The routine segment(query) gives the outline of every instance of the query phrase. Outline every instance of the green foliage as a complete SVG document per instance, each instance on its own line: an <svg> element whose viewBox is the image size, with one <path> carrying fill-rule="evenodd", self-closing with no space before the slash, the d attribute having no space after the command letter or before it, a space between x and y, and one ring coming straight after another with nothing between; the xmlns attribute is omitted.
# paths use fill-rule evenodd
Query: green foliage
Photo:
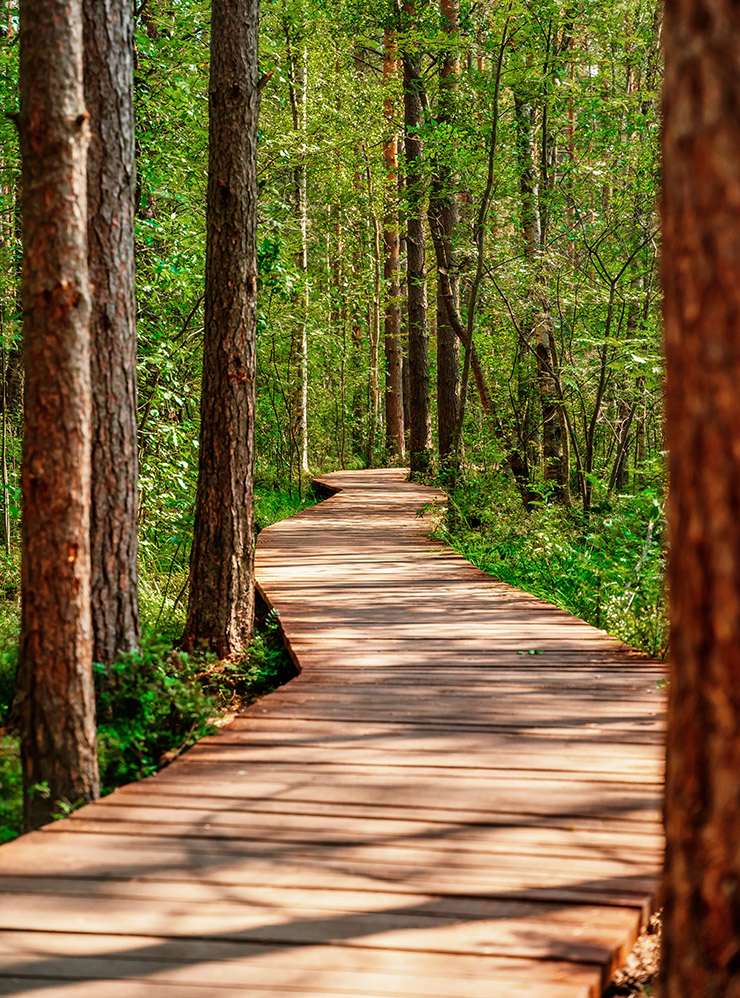
<svg viewBox="0 0 740 998"><path fill-rule="evenodd" d="M528 515L523 509L518 493L503 475L467 479L449 499L447 509L437 514L434 534L448 543L488 574L551 602L651 655L664 656L667 649L668 632L664 583L664 516L661 498L650 490L618 497L587 518L579 511L541 501Z"/></svg>
<svg viewBox="0 0 740 998"><path fill-rule="evenodd" d="M14 550L9 558L4 552L0 553L0 578L2 582L0 589L0 725L2 725L9 712L14 695L17 660L17 638L20 620L20 573L18 559Z"/></svg>
<svg viewBox="0 0 740 998"><path fill-rule="evenodd" d="M184 624L190 536L188 519L183 517L179 524L181 532L165 536L158 547L152 542L142 546L140 568L140 597L145 634L140 651L121 656L110 669L94 665L98 723L99 767L103 794L117 786L150 775L214 729L219 715L254 701L297 674L283 641L277 616L266 612L258 614L254 639L242 662L219 662L213 655L190 655L173 648ZM0 590L0 724L7 723L14 694L18 644L20 576L16 549L8 560L0 553L4 589ZM17 739L0 728L0 842L19 834L22 824L22 788ZM310 493L300 498L282 490L279 483L263 483L254 495L257 526L263 528L316 502Z"/></svg>
<svg viewBox="0 0 740 998"><path fill-rule="evenodd" d="M172 649L169 643L156 635L147 635L140 650L120 657L109 670L103 666L95 665L98 719L99 761L102 792L106 793L120 785L154 773L161 765L180 753L212 729L210 721L217 711L216 701L203 692L199 680L210 663L208 658L200 659Z"/></svg>
<svg viewBox="0 0 740 998"><path fill-rule="evenodd" d="M18 835L22 827L23 810L21 780L21 768L20 757L17 739L0 734L0 843L7 841Z"/></svg>
<svg viewBox="0 0 740 998"><path fill-rule="evenodd" d="M95 676L98 721L98 746L101 787L103 795L124 784L152 774L175 758L203 736L216 730L217 717L226 709L236 709L268 693L297 674L284 645L277 616L271 612L257 627L255 637L244 660L236 663L218 662L213 655L196 656L173 650L169 641L156 634L147 635L140 650L120 657L110 670L96 665ZM22 782L17 738L7 735L0 737L0 843L18 835L22 826ZM61 808L58 817L69 813L69 808Z"/></svg>
<svg viewBox="0 0 740 998"><path fill-rule="evenodd" d="M258 484L255 489L255 521L257 529L261 530L274 523L291 516L310 506L314 505L316 501L314 494L310 491L300 496L286 492L278 488Z"/></svg>
<svg viewBox="0 0 740 998"><path fill-rule="evenodd" d="M243 706L269 693L296 675L297 671L285 647L277 614L272 610L257 625L248 653L242 661L234 663L216 661L199 676L201 687L216 699L222 709Z"/></svg>

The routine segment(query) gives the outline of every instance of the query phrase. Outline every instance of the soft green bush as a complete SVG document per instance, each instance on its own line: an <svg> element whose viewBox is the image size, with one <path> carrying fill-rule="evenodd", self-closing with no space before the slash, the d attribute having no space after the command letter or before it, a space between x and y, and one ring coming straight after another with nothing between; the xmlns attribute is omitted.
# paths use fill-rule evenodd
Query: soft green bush
<svg viewBox="0 0 740 998"><path fill-rule="evenodd" d="M17 739L9 736L0 736L0 843L7 841L18 835L22 827L22 815L23 809L21 783L21 768L20 757Z"/></svg>
<svg viewBox="0 0 740 998"><path fill-rule="evenodd" d="M665 521L662 499L652 490L617 497L586 517L581 511L543 501L527 514L514 487L503 475L484 477L478 476L460 484L442 513L436 517L434 532L488 574L549 601L645 652L661 657L667 652L668 628L664 581L664 551Z"/></svg>
<svg viewBox="0 0 740 998"><path fill-rule="evenodd" d="M200 659L175 650L158 635L147 635L140 650L120 657L110 669L97 664L95 668L101 786L104 794L124 783L152 774L163 764L212 730L211 719L217 712L217 702L203 691L199 679L208 664L208 658Z"/></svg>

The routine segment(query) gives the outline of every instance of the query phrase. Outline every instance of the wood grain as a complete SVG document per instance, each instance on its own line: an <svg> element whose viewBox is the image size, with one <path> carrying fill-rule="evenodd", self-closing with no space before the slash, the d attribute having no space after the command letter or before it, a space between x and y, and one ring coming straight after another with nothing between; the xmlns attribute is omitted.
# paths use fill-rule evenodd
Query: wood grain
<svg viewBox="0 0 740 998"><path fill-rule="evenodd" d="M320 996L373 998L596 998L652 910L662 851L660 819L663 727L662 666L552 606L489 578L450 550L428 540L420 508L443 500L438 492L406 482L398 470L328 475L323 484L340 492L322 504L261 532L257 555L257 580L265 600L278 611L288 646L302 674L156 776L119 790L66 819L0 848L0 995L150 998L153 984L162 998Z"/></svg>

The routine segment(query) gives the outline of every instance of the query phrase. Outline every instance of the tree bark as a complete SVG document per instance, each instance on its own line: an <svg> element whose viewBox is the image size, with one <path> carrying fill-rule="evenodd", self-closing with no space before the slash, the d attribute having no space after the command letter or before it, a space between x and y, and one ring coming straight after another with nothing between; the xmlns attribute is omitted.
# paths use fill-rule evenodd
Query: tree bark
<svg viewBox="0 0 740 998"><path fill-rule="evenodd" d="M548 303L541 253L542 244L541 210L534 156L534 133L535 119L533 102L526 83L514 90L520 194L521 198L521 220L525 257L531 268L532 289L528 315L524 323L525 337L533 343L542 422L543 476L545 486L551 487L554 498L566 504L570 504L568 437L562 407L557 358L554 342L554 326Z"/></svg>
<svg viewBox="0 0 740 998"><path fill-rule="evenodd" d="M407 243L410 422L409 454L411 475L417 477L426 473L430 466L431 446L430 372L429 368L425 255L423 142L420 137L423 115L420 91L420 56L407 46L403 53L404 76L403 80L404 102L406 174L406 187L408 210ZM408 0L404 4L404 11L408 20L413 21L414 7Z"/></svg>
<svg viewBox="0 0 740 998"><path fill-rule="evenodd" d="M386 288L386 297L384 317L384 346L386 369L385 409L386 415L386 449L389 459L403 461L405 457L403 396L403 352L401 339L400 290L400 250L397 199L398 185L398 138L395 132L395 119L393 99L389 91L397 66L395 40L392 31L386 29L384 50L383 81L386 92L384 99L384 123L386 132L383 144L383 154L386 172L384 224L383 228L384 250L384 277Z"/></svg>
<svg viewBox="0 0 740 998"><path fill-rule="evenodd" d="M309 473L308 460L308 345L307 328L310 294L308 279L308 204L306 150L308 69L307 48L303 36L296 40L292 39L290 25L286 17L285 28L288 57L289 90L294 131L300 142L299 160L293 170L295 209L299 232L299 248L294 258L302 280L301 301L298 306L299 318L291 337L291 368L296 371L296 379L291 391L291 407L292 437L298 450L300 475ZM298 56L294 50L295 44L300 44L301 50Z"/></svg>
<svg viewBox="0 0 740 998"><path fill-rule="evenodd" d="M381 248L380 250L381 231L380 221L375 209L372 185L372 173L368 162L366 169L368 200L368 209L372 230L373 288L373 295L370 303L369 342L369 364L368 393L369 397L368 428L366 455L366 463L368 467L375 467L375 458L376 440L380 415L379 376L380 322L380 304L382 289Z"/></svg>
<svg viewBox="0 0 740 998"><path fill-rule="evenodd" d="M449 321L442 283L442 274L437 280L437 389L438 445L441 465L446 464L452 452L460 404L459 340ZM449 275L450 288L456 307L459 307L459 279L454 241L458 222L458 200L453 188L453 171L444 158L439 161L433 182L430 210L436 217ZM451 128L455 115L460 61L454 52L448 51L444 55L440 70L438 123L443 128ZM458 36L459 0L440 0L440 10L444 32L454 37Z"/></svg>
<svg viewBox="0 0 740 998"><path fill-rule="evenodd" d="M190 599L183 643L188 647L203 643L222 658L236 658L244 652L252 635L254 600L254 532L253 499L255 342L257 291L256 217L257 203L256 162L259 101L257 49L258 0L217 0L212 9L211 44L205 325L199 471L190 577Z"/></svg>
<svg viewBox="0 0 740 998"><path fill-rule="evenodd" d="M672 0L666 6L664 29L665 61L663 155L663 237L662 260L667 371L666 412L669 459L670 590L672 667L668 720L665 820L664 933L661 994L666 998L691 995L728 998L740 995L740 853L737 848L740 813L740 525L738 510L740 479L740 338L738 334L740 246L740 8L731 0Z"/></svg>
<svg viewBox="0 0 740 998"><path fill-rule="evenodd" d="M99 795L91 656L89 529L90 495L90 300L87 267L85 161L89 135L83 96L82 0L20 0L20 114L18 119L22 166L23 279L22 284L24 359L26 381L22 478L22 614L18 684L25 827L28 831L49 821L60 802L90 801Z"/></svg>
<svg viewBox="0 0 740 998"><path fill-rule="evenodd" d="M87 164L88 228L88 261L92 295L91 336L92 424L91 543L91 594L94 661L110 665L118 652L128 652L139 645L140 629L137 585L137 489L138 467L137 422L136 321L134 266L134 210L135 188L133 84L133 7L125 0L84 0L85 98L90 115L91 135Z"/></svg>

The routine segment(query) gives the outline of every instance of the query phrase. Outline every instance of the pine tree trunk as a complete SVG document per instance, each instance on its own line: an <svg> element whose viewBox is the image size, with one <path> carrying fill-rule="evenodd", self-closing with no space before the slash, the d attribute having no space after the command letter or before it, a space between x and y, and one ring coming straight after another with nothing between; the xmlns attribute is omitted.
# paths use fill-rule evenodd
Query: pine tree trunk
<svg viewBox="0 0 740 998"><path fill-rule="evenodd" d="M525 257L531 267L532 294L531 309L523 324L527 343L535 352L537 383L539 392L542 432L543 482L552 489L553 497L566 504L570 503L569 480L569 443L559 384L559 370L554 342L554 327L547 299L547 291L541 255L542 229L540 203L533 150L535 117L531 95L522 90L515 90L514 95L521 202L521 220Z"/></svg>
<svg viewBox="0 0 740 998"><path fill-rule="evenodd" d="M26 383L22 480L22 614L18 685L26 830L49 822L60 802L89 801L99 795L91 658L89 527L90 495L90 301L87 264L85 160L89 136L83 93L82 0L20 0L20 104L19 127L22 165L22 214L24 263L22 285L24 357Z"/></svg>
<svg viewBox="0 0 740 998"><path fill-rule="evenodd" d="M369 367L368 392L369 396L368 431L366 455L367 467L375 467L375 453L380 415L379 375L380 323L380 304L382 291L381 244L381 226L373 203L372 176L369 164L366 171L368 194L368 208L372 230L373 288L373 296L370 305Z"/></svg>
<svg viewBox="0 0 740 998"><path fill-rule="evenodd" d="M91 594L94 660L109 665L119 651L127 652L138 646L140 633L137 581L137 486L138 470L135 283L134 278L134 207L135 185L133 82L133 7L125 0L84 0L85 96L92 130L87 162L88 221L88 258L92 297L91 323L92 437L91 530Z"/></svg>
<svg viewBox="0 0 740 998"><path fill-rule="evenodd" d="M410 411L410 383L408 337L408 284L407 241L408 220L406 210L406 178L399 166L398 183L398 192L399 266L399 282L400 304L399 313L402 360L402 390L404 437L404 449L407 457L411 418ZM399 153L402 153L401 164L405 161L405 142L402 136L399 143Z"/></svg>
<svg viewBox="0 0 740 998"><path fill-rule="evenodd" d="M383 74L383 80L386 91L384 102L384 121L386 132L383 145L383 153L386 172L384 225L384 274L386 293L384 320L384 345L386 368L385 410L386 414L386 450L389 459L403 461L405 457L403 398L403 353L401 339L400 293L400 247L397 203L398 181L398 138L395 132L395 119L393 101L387 90L396 71L397 65L394 34L386 29Z"/></svg>
<svg viewBox="0 0 740 998"><path fill-rule="evenodd" d="M256 161L259 100L257 54L258 0L217 0L212 7L211 48L205 323L199 471L190 578L190 599L183 643L189 647L202 643L224 658L235 658L244 652L252 634L254 599L253 559L254 553L253 493L255 340L257 292L256 218L257 203Z"/></svg>
<svg viewBox="0 0 740 998"><path fill-rule="evenodd" d="M668 720L665 825L667 841L664 883L664 936L662 966L663 998L727 998L740 994L740 852L737 845L740 822L740 526L738 499L740 476L740 341L738 334L740 241L740 120L740 9L734 0L687 0L667 3L664 26L666 72L664 88L662 261L667 369L666 411L670 480L669 524L670 528L671 676Z"/></svg>
<svg viewBox="0 0 740 998"><path fill-rule="evenodd" d="M424 475L429 469L431 453L430 377L428 347L425 252L423 141L419 135L423 119L420 91L420 57L407 49L403 55L404 73L405 147L406 161L406 187L408 210L407 245L410 418L409 454L411 476ZM413 4L406 2L403 7L407 15L413 18Z"/></svg>
<svg viewBox="0 0 740 998"><path fill-rule="evenodd" d="M440 460L444 466L450 456L453 445L460 404L459 340L449 321L440 276L437 283L437 389L438 441ZM459 280L454 240L458 222L458 200L453 188L453 173L447 163L441 162L438 168L430 210L437 218L445 255L451 288L456 308L459 308ZM456 53L446 52L441 66L438 119L441 126L451 125L455 116L459 63ZM459 0L440 0L440 10L444 30L453 37L458 36Z"/></svg>
<svg viewBox="0 0 740 998"><path fill-rule="evenodd" d="M292 36L291 26L286 17L284 22L288 52L289 90L293 127L300 144L299 159L293 171L295 214L299 230L299 248L295 256L296 265L302 280L300 302L297 306L298 318L291 335L291 373L295 372L291 392L291 434L298 453L299 475L308 474L308 347L307 326L310 297L308 278L308 211L306 145L308 71L307 47L302 37L297 40L301 46L300 56L294 50L295 40Z"/></svg>

